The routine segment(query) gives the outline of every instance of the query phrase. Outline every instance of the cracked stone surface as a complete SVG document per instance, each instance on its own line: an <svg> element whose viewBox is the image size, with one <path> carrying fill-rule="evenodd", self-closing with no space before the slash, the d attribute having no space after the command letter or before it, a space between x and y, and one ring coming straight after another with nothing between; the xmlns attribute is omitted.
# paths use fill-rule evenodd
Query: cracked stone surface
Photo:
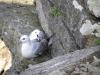
<svg viewBox="0 0 100 75"><path fill-rule="evenodd" d="M4 73L5 72L8 70L8 68L9 70L12 65L12 57L11 53L3 41L0 39L0 74L1 75L1 73L4 74ZM3 69L4 71L4 72L2 73Z"/></svg>
<svg viewBox="0 0 100 75"><path fill-rule="evenodd" d="M80 11L75 8L72 1L70 0L57 0L59 1L53 0L38 0L36 1L37 5L37 8L38 12L44 12L42 13L38 13L39 15L40 20L42 27L46 33L50 36L51 34L55 34L53 41L54 41L53 43L52 52L52 56L55 56L53 57L57 56L62 55L66 53L70 52L77 49L81 49L85 47L84 46L83 37L79 31L80 25L81 27L82 22L85 18L84 14ZM61 13L61 15L57 16L59 17L55 16L52 16L52 7L54 7L54 6L59 9L59 10ZM42 8L43 10L40 9ZM49 32L48 30L49 28Z"/></svg>
<svg viewBox="0 0 100 75"><path fill-rule="evenodd" d="M80 32L80 28L87 18L90 20L91 20L88 14L90 14L84 9L89 7L84 6L85 0L47 0L36 0L36 10L35 7L27 5L28 6L24 6L16 4L8 4L0 3L0 37L5 41L7 46L10 49L13 56L13 61L11 69L7 72L7 75L20 75L20 73L28 68L28 66L32 65L46 61L50 59L50 54L47 53L35 59L24 59L21 57L20 50L20 45L19 38L21 34L29 34L33 29L38 28L42 30L43 29L47 35L49 37L54 34L52 42L51 54L52 58L63 55L67 53L69 53L78 49L79 50L85 48L87 41L86 39L88 36L85 38ZM53 7L57 7L55 8L59 10L52 11ZM80 6L79 7L75 6L75 4ZM73 4L73 1L77 2ZM82 7L82 9L78 9L81 7ZM59 15L56 13L60 13ZM59 73L58 70L57 73ZM54 74L56 74L55 71ZM43 75L45 75L44 72ZM54 14L56 15L51 15ZM57 15L59 16L56 16Z"/></svg>

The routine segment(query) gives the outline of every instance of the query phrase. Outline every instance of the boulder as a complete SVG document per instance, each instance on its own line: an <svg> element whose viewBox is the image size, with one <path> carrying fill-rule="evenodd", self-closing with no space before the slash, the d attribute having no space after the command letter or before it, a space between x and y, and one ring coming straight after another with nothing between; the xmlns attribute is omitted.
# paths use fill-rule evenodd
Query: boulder
<svg viewBox="0 0 100 75"><path fill-rule="evenodd" d="M2 40L0 38L0 75L3 75L7 70L11 68L12 64L12 55L10 51Z"/></svg>
<svg viewBox="0 0 100 75"><path fill-rule="evenodd" d="M87 0L87 4L89 9L94 16L96 17L100 17L100 0Z"/></svg>

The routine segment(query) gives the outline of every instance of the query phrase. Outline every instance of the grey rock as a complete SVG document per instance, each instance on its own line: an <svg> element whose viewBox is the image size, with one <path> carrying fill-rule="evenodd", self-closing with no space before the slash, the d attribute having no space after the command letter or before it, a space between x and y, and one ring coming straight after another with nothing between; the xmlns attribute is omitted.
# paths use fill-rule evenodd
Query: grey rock
<svg viewBox="0 0 100 75"><path fill-rule="evenodd" d="M59 74L63 75L63 74L66 75L72 75L70 73L68 74L64 74L65 72L69 73L67 72L71 72L75 71L73 70L76 66L75 65L79 66L78 63L82 63L78 61L82 60L81 61L85 59L83 58L87 58L92 56L92 54L96 53L94 52L99 52L100 50L99 51L100 46L95 46L97 47L93 47L85 49L77 50L71 53L66 54L61 56L56 57L48 61L35 65L31 65L31 67L30 67L24 71L22 71L20 75L53 75L51 74L55 75L59 75ZM97 74L92 74L95 75ZM60 73L58 74L56 73Z"/></svg>
<svg viewBox="0 0 100 75"><path fill-rule="evenodd" d="M84 14L80 11L79 11L75 8L74 7L73 2L70 0L36 0L37 9L39 17L41 24L42 27L49 37L50 36L53 34L55 34L54 38L53 36L53 40L52 51L51 52L53 57L57 56L62 55L75 50L78 49L84 48L83 37L79 31L79 29L81 25L82 22L85 18ZM58 14L54 12L56 12L56 11L61 14L57 15L59 16L55 16ZM56 7L57 10L58 8L58 11L53 8ZM54 9L54 10L53 12L52 9ZM80 3L82 2L80 1L79 1ZM54 15L54 16L52 15L53 13Z"/></svg>
<svg viewBox="0 0 100 75"><path fill-rule="evenodd" d="M23 59L21 56L20 50L20 46L19 37L22 35L20 34L25 34L27 35L32 31L37 28L41 29L41 31L43 27L44 32L47 34L48 37L55 35L52 37L52 47L50 47L52 57L54 57L66 54L67 53L84 48L85 43L84 38L81 34L79 30L84 21L88 18L87 15L87 13L83 7L82 11L77 10L74 6L72 0L36 0L36 11L35 8L32 6L24 6L9 4L0 4L0 37L2 37L10 49L13 55L13 65L11 69L7 72L7 75L20 75L20 72L22 72L26 69L27 70L29 64L31 64L35 66L37 66L33 64L42 63L40 62L46 61L50 59L50 55L47 53L33 60L34 59ZM84 6L83 0L76 0L79 4L80 5ZM38 72L41 73L36 75L46 75L48 74ZM31 75L33 71L35 73L34 71L29 70L31 73ZM56 61L54 63L58 61L56 59L52 59ZM52 60L51 59L48 63L52 62ZM64 59L66 61L63 57L60 61ZM38 71L41 71L40 67ZM41 24L41 26L40 26L39 21ZM43 68L45 67L42 64ZM49 68L47 65L46 68ZM53 66L55 65L53 64L52 64ZM38 12L38 16L37 14ZM38 19L39 16L39 20ZM36 68L35 70L37 70ZM42 28L41 27L42 26Z"/></svg>
<svg viewBox="0 0 100 75"><path fill-rule="evenodd" d="M87 0L88 7L92 14L96 16L96 17L100 17L100 0Z"/></svg>

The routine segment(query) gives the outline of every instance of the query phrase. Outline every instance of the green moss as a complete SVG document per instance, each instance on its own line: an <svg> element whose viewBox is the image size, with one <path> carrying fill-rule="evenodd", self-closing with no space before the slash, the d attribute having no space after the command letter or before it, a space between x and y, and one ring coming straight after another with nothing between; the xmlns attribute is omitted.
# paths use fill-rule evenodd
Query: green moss
<svg viewBox="0 0 100 75"><path fill-rule="evenodd" d="M96 38L98 39L95 39L95 43L96 45L100 45L100 38Z"/></svg>
<svg viewBox="0 0 100 75"><path fill-rule="evenodd" d="M61 15L61 14L60 10L56 7L54 6L53 8L52 6L51 13L54 17L57 17Z"/></svg>

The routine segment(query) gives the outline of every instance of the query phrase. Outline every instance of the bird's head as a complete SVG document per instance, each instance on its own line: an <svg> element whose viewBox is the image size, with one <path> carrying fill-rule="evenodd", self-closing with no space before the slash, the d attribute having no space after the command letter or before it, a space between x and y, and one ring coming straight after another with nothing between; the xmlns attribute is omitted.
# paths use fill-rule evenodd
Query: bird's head
<svg viewBox="0 0 100 75"><path fill-rule="evenodd" d="M20 41L23 43L28 42L30 40L28 36L29 35L23 35L20 37Z"/></svg>
<svg viewBox="0 0 100 75"><path fill-rule="evenodd" d="M31 32L30 36L30 40L35 40L35 39L39 40L42 32L38 29L35 29L35 30Z"/></svg>
<svg viewBox="0 0 100 75"><path fill-rule="evenodd" d="M35 29L33 32L33 34L39 35L41 32L39 29Z"/></svg>

